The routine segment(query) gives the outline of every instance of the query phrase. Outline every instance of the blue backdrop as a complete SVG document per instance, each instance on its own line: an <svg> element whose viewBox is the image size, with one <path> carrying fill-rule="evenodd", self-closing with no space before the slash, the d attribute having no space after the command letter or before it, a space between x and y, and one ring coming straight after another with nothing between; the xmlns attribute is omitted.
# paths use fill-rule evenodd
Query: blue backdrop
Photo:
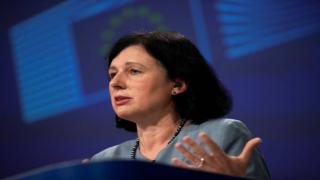
<svg viewBox="0 0 320 180"><path fill-rule="evenodd" d="M317 171L320 164L317 155L319 145L320 107L319 99L320 51L320 2L316 0L201 0L152 1L132 0L115 0L103 1L99 0L67 1L54 0L44 1L39 0L23 1L14 0L0 2L0 160L1 164L0 177L4 177L53 163L89 157L107 147L134 137L134 135L114 127L113 114L109 100L107 88L107 75L104 63L104 55L117 38L129 32L157 30L181 32L197 44L203 54L232 94L234 101L234 109L227 117L239 119L246 123L253 133L263 139L261 148L274 179L297 178L320 178Z"/></svg>

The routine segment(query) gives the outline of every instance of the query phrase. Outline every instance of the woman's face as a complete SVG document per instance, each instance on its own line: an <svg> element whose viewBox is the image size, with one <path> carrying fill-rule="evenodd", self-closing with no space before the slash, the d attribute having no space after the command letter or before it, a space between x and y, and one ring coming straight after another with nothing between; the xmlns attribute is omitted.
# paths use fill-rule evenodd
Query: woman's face
<svg viewBox="0 0 320 180"><path fill-rule="evenodd" d="M109 89L112 105L114 110L119 117L136 122L144 118L156 118L163 115L167 112L172 111L174 107L171 95L172 90L174 87L174 82L169 79L165 68L155 59L147 53L143 46L139 45L132 45L121 51L113 60L109 68L109 75L111 79L109 85Z"/></svg>

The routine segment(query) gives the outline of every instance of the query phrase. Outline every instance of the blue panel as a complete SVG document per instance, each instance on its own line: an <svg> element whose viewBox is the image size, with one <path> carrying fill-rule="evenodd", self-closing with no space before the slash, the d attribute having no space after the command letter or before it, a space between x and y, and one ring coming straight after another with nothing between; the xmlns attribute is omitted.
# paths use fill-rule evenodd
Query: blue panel
<svg viewBox="0 0 320 180"><path fill-rule="evenodd" d="M93 16L111 9L112 8L118 7L124 5L125 5L133 1L134 0L117 0L99 1L97 2L88 0L86 1L80 1L78 2L76 11L82 13L73 13L72 20L73 21L77 21Z"/></svg>
<svg viewBox="0 0 320 180"><path fill-rule="evenodd" d="M227 52L226 56L230 58L236 58L280 44L287 42L294 39L306 36L312 33L317 32L320 28L320 4L314 4L306 2L302 3L298 0L290 1L260 1L238 0L221 0L213 5L219 13L218 18L221 23L221 32L224 37L224 42L227 48Z"/></svg>
<svg viewBox="0 0 320 180"><path fill-rule="evenodd" d="M64 112L86 105L92 104L105 99L105 90L86 96L84 95L79 71L78 62L75 52L72 27L72 23L112 8L123 5L131 1L130 0L110 1L88 1L68 1L60 4L12 27L10 31L11 44L14 52L17 77L17 81L19 88L23 118L27 122L31 122Z"/></svg>
<svg viewBox="0 0 320 180"><path fill-rule="evenodd" d="M86 97L86 104L89 105L94 104L98 102L101 102L101 100L108 102L110 102L110 98L109 91L107 89L103 89L105 90L98 91L87 96Z"/></svg>
<svg viewBox="0 0 320 180"><path fill-rule="evenodd" d="M320 22L313 26L309 26L302 28L298 29L294 29L290 31L284 32L280 34L275 34L271 36L264 37L260 37L260 38L257 43L250 43L244 44L240 46L231 48L228 50L230 58L231 57L237 57L261 50L277 45L290 40L298 38L303 37L307 34L308 34L319 31L320 29Z"/></svg>
<svg viewBox="0 0 320 180"><path fill-rule="evenodd" d="M81 83L78 77L77 67L75 63L76 58L69 28L68 20L67 22L69 3L63 3L13 27L10 34L14 52L16 64L17 82L20 88L21 104L23 112L23 119L27 122L31 122L50 116L53 112L58 113L74 108L82 104L82 92Z"/></svg>
<svg viewBox="0 0 320 180"><path fill-rule="evenodd" d="M217 4L216 8L220 11L218 12L228 12L239 13L243 12L247 10L247 7L245 6L239 6L239 4L235 4L220 2L222 3Z"/></svg>
<svg viewBox="0 0 320 180"><path fill-rule="evenodd" d="M193 21L193 23L195 31L198 44L200 50L205 57L209 64L211 64L212 63L213 57L210 45L205 23L203 15L203 11L201 1L199 1L189 0Z"/></svg>

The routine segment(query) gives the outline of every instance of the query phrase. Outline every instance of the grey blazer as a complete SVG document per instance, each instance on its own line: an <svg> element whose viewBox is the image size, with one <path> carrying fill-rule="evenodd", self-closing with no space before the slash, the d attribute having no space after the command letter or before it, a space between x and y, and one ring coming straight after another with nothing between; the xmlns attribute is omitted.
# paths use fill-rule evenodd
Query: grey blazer
<svg viewBox="0 0 320 180"><path fill-rule="evenodd" d="M156 158L155 162L164 164L171 165L171 158L176 157L184 161L186 161L185 157L174 148L174 144L179 141L182 137L187 135L191 137L196 140L196 142L203 145L203 144L198 138L198 134L203 131L207 133L219 146L223 151L229 155L239 155L247 141L252 138L252 136L248 128L241 121L232 119L220 118L222 119L213 119L205 122L199 125L190 123L185 125L182 129L176 138L165 148L160 151ZM106 149L98 153L91 158L92 161L96 161L112 159L130 159L130 153L132 148L135 144L136 140L130 140L115 146ZM265 162L261 153L257 147L253 153L250 162L249 166L246 172L246 177L257 179L270 179L270 175ZM136 160L149 161L141 155L138 148L136 155Z"/></svg>

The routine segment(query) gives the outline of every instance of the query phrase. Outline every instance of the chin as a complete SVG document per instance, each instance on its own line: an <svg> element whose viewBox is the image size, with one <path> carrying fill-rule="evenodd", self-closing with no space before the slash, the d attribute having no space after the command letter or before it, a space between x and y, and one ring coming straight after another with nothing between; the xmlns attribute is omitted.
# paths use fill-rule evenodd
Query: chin
<svg viewBox="0 0 320 180"><path fill-rule="evenodd" d="M135 123L140 119L142 118L137 118L140 116L137 117L135 114L131 113L133 114L129 113L116 113L119 118L127 120Z"/></svg>
<svg viewBox="0 0 320 180"><path fill-rule="evenodd" d="M117 114L117 116L123 119L130 120L132 116L133 115L127 112L119 111L115 113Z"/></svg>

